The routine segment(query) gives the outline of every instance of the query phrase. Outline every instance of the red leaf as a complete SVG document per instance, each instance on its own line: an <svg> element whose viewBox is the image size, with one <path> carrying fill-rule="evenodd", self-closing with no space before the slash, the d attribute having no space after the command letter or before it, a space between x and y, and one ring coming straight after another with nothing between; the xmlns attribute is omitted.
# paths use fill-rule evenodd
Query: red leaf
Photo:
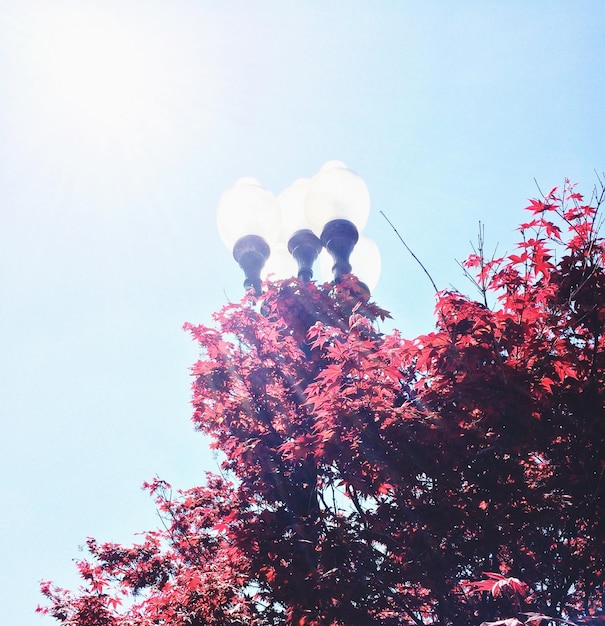
<svg viewBox="0 0 605 626"><path fill-rule="evenodd" d="M502 595L502 591L509 591L521 597L525 597L528 591L527 585L518 579L513 577L507 577L497 573L489 572L484 572L488 578L480 581L468 583L472 592L488 592L495 597Z"/></svg>

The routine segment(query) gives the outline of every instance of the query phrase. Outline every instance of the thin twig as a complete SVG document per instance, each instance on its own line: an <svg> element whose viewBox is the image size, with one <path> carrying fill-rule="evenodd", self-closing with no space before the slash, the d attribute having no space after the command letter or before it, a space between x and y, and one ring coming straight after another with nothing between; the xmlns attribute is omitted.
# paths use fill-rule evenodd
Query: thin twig
<svg viewBox="0 0 605 626"><path fill-rule="evenodd" d="M540 187L540 186L536 178L534 177L533 179L536 186L541 196L545 199L546 197L544 194L544 193Z"/></svg>
<svg viewBox="0 0 605 626"><path fill-rule="evenodd" d="M396 228L383 211L380 211L381 214L392 228L399 239L404 246L414 259L420 266L430 281L435 292L439 291L427 269L406 243Z"/></svg>

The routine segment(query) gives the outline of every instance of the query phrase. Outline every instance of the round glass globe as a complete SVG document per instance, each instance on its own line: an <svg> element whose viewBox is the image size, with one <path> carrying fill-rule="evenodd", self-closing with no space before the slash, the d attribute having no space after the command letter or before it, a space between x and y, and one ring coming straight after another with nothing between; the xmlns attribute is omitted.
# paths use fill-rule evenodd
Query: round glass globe
<svg viewBox="0 0 605 626"><path fill-rule="evenodd" d="M220 199L217 211L217 223L220 236L228 248L232 249L236 241L246 235L254 234L262 237L270 245L277 239L280 222L279 205L274 194L262 187L255 178L242 178L230 189L225 192Z"/></svg>
<svg viewBox="0 0 605 626"><path fill-rule="evenodd" d="M279 242L272 247L271 253L261 273L262 279L267 279L276 280L292 278L297 276L298 269L296 261L289 252L285 243Z"/></svg>
<svg viewBox="0 0 605 626"><path fill-rule="evenodd" d="M288 241L292 234L298 230L310 228L305 212L305 199L311 179L302 178L295 181L278 196L278 201L280 206L281 224L280 241Z"/></svg>
<svg viewBox="0 0 605 626"><path fill-rule="evenodd" d="M352 273L354 274L369 287L370 291L373 291L378 283L381 271L381 256L379 248L375 241L365 236L361 236L352 253L350 259L352 267Z"/></svg>
<svg viewBox="0 0 605 626"><path fill-rule="evenodd" d="M306 216L311 229L319 236L327 222L337 219L345 219L353 222L360 232L366 225L370 210L370 196L366 185L363 179L339 161L330 161L323 166L319 172L310 181L304 203Z"/></svg>

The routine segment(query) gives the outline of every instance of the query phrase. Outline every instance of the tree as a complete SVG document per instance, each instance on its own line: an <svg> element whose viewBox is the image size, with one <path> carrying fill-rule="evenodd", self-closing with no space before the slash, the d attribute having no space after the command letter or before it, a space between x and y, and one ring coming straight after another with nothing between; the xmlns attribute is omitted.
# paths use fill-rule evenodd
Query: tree
<svg viewBox="0 0 605 626"><path fill-rule="evenodd" d="M142 543L127 547L88 539L89 558L78 563L84 586L73 593L43 582L42 591L50 603L38 610L72 626L221 625L264 625L477 624L488 619L508 625L563 620L585 623L603 616L605 425L605 243L598 235L598 211L605 193L586 202L569 182L529 205L530 219L519 227L522 240L513 254L503 258L487 258L481 245L463 264L481 294L477 300L451 290L438 293L435 331L408 341L397 332L380 333L375 322L388 314L369 301L352 275L339 284L321 286L292 280L268 284L261 298L249 296L215 314L215 327L186 325L203 352L192 368L195 428L210 435L224 459L220 476L209 474L204 485L172 495L169 484L157 479L146 485L155 498L166 528L147 533Z"/></svg>

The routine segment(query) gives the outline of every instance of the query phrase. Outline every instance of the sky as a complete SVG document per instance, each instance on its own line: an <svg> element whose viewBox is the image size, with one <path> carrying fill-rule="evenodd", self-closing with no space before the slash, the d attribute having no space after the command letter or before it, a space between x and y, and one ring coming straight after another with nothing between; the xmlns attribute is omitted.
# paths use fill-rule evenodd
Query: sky
<svg viewBox="0 0 605 626"><path fill-rule="evenodd" d="M289 0L0 0L0 472L4 477L0 524L0 599L4 623L19 626L54 623L35 614L40 579L71 588L78 584L73 560L89 535L104 541L132 542L136 533L160 526L153 504L140 486L157 475L181 489L200 484L217 465L206 440L191 427L189 368L199 353L182 326L184 322L211 323L212 312L242 296L242 274L216 232L216 209L222 193L249 175L277 195L297 178L313 176L327 160L340 159L366 181L373 207L364 233L376 241L382 255L382 273L372 296L394 315L392 324L409 338L433 329L434 294L429 280L384 219L383 211L430 273L437 287L473 291L457 263L466 257L483 223L487 252L511 253L528 199L570 178L588 195L605 168L602 64L605 57L605 5L602 1L378 0Z"/></svg>

